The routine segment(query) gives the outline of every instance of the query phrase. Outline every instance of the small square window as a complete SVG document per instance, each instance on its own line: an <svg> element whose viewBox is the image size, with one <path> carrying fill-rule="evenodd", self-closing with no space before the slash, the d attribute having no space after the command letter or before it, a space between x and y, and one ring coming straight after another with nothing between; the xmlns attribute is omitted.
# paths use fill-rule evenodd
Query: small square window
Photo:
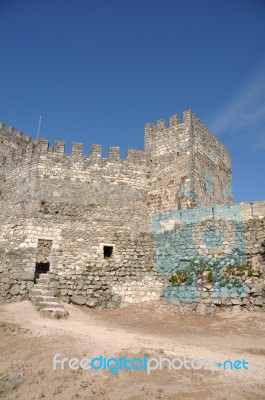
<svg viewBox="0 0 265 400"><path fill-rule="evenodd" d="M104 258L110 258L112 256L113 252L113 246L104 246L103 249L104 254Z"/></svg>

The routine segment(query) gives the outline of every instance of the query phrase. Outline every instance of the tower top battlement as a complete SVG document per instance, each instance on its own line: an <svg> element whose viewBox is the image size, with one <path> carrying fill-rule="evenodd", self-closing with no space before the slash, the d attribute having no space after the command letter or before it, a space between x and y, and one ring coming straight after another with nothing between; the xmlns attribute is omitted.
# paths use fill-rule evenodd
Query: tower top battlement
<svg viewBox="0 0 265 400"><path fill-rule="evenodd" d="M9 127L4 123L0 121L0 139L1 143L0 158L0 164L4 164L27 157L29 159L35 155L52 155L65 156L69 157L73 156L73 159L80 158L95 160L107 160L111 162L120 161L124 161L143 164L147 160L144 151L129 148L126 152L126 159L124 160L120 158L120 147L114 146L110 146L108 149L108 158L102 158L102 145L96 144L92 144L90 147L90 152L85 155L83 149L85 144L81 143L73 142L71 152L70 154L65 152L65 141L61 140L55 140L53 146L50 146L48 140L44 138L34 139L30 136L26 135L21 131L17 131L15 127Z"/></svg>
<svg viewBox="0 0 265 400"><path fill-rule="evenodd" d="M180 125L184 125L190 123L191 119L196 119L196 117L192 110L188 110L183 112L183 122L181 122L178 114L174 114L170 116L169 120L169 124L163 119L161 119L157 120L156 124L155 124L151 122L145 124L145 130L146 134L148 132L155 131L157 132L163 129L170 128L178 127Z"/></svg>
<svg viewBox="0 0 265 400"><path fill-rule="evenodd" d="M224 197L223 193L231 193L231 164L230 153L218 139L196 116L192 110L188 110L183 113L182 123L177 114L171 116L168 125L164 119L159 119L156 124L150 123L145 124L145 151L128 149L126 159L120 159L120 148L115 146L109 147L108 157L102 157L102 144L91 144L89 154L84 153L84 144L75 142L72 145L72 150L69 154L65 152L65 140L55 140L54 145L50 147L48 140L43 138L33 139L12 127L6 128L6 124L0 123L0 165L3 173L27 168L32 170L31 174L38 174L44 178L56 179L59 185L64 176L68 183L81 179L86 182L88 177L96 173L94 184L99 184L100 180L108 176L111 181L116 181L117 176L121 177L122 182L133 182L143 189L150 188L151 198L150 202L156 211L176 207L176 197L180 202L184 194L179 192L192 193L192 198L196 198L196 205L216 204L220 201L227 202L231 200L231 195ZM205 185L211 186L211 196L205 195ZM191 201L189 205L194 206L195 201Z"/></svg>

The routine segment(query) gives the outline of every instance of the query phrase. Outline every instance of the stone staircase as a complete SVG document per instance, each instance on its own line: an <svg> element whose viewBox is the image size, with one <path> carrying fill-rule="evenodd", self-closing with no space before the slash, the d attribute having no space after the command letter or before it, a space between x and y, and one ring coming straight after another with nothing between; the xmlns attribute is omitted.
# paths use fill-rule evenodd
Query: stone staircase
<svg viewBox="0 0 265 400"><path fill-rule="evenodd" d="M55 277L48 273L42 273L39 277L30 292L31 300L38 308L41 312L42 315L58 318L62 318L67 317L68 313L55 295L57 283Z"/></svg>

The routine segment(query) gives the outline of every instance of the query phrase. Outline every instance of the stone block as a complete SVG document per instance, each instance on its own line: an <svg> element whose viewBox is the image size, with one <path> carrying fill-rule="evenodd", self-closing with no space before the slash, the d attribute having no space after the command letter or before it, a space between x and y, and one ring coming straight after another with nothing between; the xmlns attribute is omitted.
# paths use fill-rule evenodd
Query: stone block
<svg viewBox="0 0 265 400"><path fill-rule="evenodd" d="M20 289L19 285L15 284L17 285L12 286L12 289L11 287L10 292L11 296L15 296L19 294L20 293Z"/></svg>
<svg viewBox="0 0 265 400"><path fill-rule="evenodd" d="M80 305L84 305L86 304L86 300L84 296L80 295L73 295L70 299L73 304Z"/></svg>
<svg viewBox="0 0 265 400"><path fill-rule="evenodd" d="M229 299L223 299L222 301L222 305L227 306L228 306L232 305L232 301Z"/></svg>
<svg viewBox="0 0 265 400"><path fill-rule="evenodd" d="M11 302L18 302L22 301L22 296L18 295L16 296L15 296L11 298Z"/></svg>
<svg viewBox="0 0 265 400"><path fill-rule="evenodd" d="M216 305L221 305L222 304L222 300L219 298L213 298L212 301L213 304Z"/></svg>
<svg viewBox="0 0 265 400"><path fill-rule="evenodd" d="M241 305L242 301L240 299L234 298L235 299L231 299L232 305Z"/></svg>
<svg viewBox="0 0 265 400"><path fill-rule="evenodd" d="M263 300L262 296L257 296L254 300L254 304L258 306L262 306L263 304Z"/></svg>
<svg viewBox="0 0 265 400"><path fill-rule="evenodd" d="M206 315L207 306L204 304L200 304L202 303L198 304L196 309L196 313L202 315Z"/></svg>
<svg viewBox="0 0 265 400"><path fill-rule="evenodd" d="M196 310L197 304L195 303L187 303L186 305L185 303L184 309L187 310L191 311Z"/></svg>
<svg viewBox="0 0 265 400"><path fill-rule="evenodd" d="M216 311L216 307L214 306L208 306L206 309L206 313L208 314L212 314Z"/></svg>
<svg viewBox="0 0 265 400"><path fill-rule="evenodd" d="M27 281L34 281L35 275L35 273L33 272L23 272L21 278L22 280Z"/></svg>
<svg viewBox="0 0 265 400"><path fill-rule="evenodd" d="M20 385L23 381L24 380L23 375L22 373L19 373L12 375L8 377L8 379L7 384L9 388L14 389Z"/></svg>
<svg viewBox="0 0 265 400"><path fill-rule="evenodd" d="M98 304L98 300L96 299L91 299L86 302L87 307L93 308L97 306Z"/></svg>
<svg viewBox="0 0 265 400"><path fill-rule="evenodd" d="M256 283L258 284L254 284L250 289L250 293L255 296L263 295L262 294L262 290L264 286L263 283Z"/></svg>
<svg viewBox="0 0 265 400"><path fill-rule="evenodd" d="M120 304L119 302L111 301L107 303L107 308L117 308L121 305Z"/></svg>
<svg viewBox="0 0 265 400"><path fill-rule="evenodd" d="M233 305L232 310L234 312L241 312L242 311L242 307L239 305Z"/></svg>

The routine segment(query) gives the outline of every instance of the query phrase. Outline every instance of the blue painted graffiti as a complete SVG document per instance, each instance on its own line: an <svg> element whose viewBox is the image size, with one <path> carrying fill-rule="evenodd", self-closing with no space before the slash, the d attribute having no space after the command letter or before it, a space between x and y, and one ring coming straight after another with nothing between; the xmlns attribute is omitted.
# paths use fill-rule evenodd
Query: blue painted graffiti
<svg viewBox="0 0 265 400"><path fill-rule="evenodd" d="M172 274L179 271L187 271L191 277L190 284L172 285L165 288L164 293L165 300L188 302L196 300L197 296L197 273L202 268L212 271L212 297L246 297L243 282L223 279L223 269L228 266L247 264L246 247L244 235L244 230L240 206L235 204L230 205L218 205L214 207L214 216L211 207L198 208L177 210L157 213L152 216L152 227L155 243L157 265L159 274L164 275ZM193 271L190 270L193 258Z"/></svg>
<svg viewBox="0 0 265 400"><path fill-rule="evenodd" d="M205 191L206 195L211 196L212 192L213 177L211 173L207 172L205 174L204 172L204 177Z"/></svg>

